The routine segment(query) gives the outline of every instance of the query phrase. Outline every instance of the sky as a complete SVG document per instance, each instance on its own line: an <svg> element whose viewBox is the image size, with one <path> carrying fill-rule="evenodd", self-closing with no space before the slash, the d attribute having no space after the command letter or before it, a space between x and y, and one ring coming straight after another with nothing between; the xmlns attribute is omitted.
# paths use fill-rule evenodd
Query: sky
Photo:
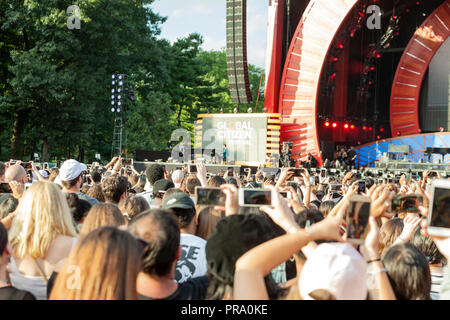
<svg viewBox="0 0 450 320"><path fill-rule="evenodd" d="M168 17L167 21L161 26L161 37L169 40L172 42L179 38L195 32L201 34L204 40L203 47L204 50L219 50L226 47L226 0L156 0L151 6L153 10L163 16ZM247 0L247 47L248 63L252 64L264 69L265 65L268 5L269 0Z"/></svg>

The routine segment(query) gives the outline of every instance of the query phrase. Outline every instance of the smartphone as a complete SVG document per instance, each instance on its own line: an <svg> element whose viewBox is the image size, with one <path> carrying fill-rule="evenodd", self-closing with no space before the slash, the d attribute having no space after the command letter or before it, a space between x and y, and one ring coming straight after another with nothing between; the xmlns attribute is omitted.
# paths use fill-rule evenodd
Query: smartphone
<svg viewBox="0 0 450 320"><path fill-rule="evenodd" d="M428 226L427 230L430 235L446 237L450 237L450 180L434 180L431 185L429 210L428 219Z"/></svg>
<svg viewBox="0 0 450 320"><path fill-rule="evenodd" d="M370 214L371 198L369 197L358 195L354 195L349 198L349 205L346 218L347 228L347 241L354 244L363 244L366 237L369 231L369 220Z"/></svg>
<svg viewBox="0 0 450 320"><path fill-rule="evenodd" d="M126 158L122 160L122 164L124 165L128 165L132 166L133 164L133 159Z"/></svg>
<svg viewBox="0 0 450 320"><path fill-rule="evenodd" d="M8 182L2 182L0 185L0 194L3 193L12 193L12 190Z"/></svg>
<svg viewBox="0 0 450 320"><path fill-rule="evenodd" d="M271 196L271 190L261 189L238 188L239 194L238 198L239 200L239 205L242 207L259 207L265 205L272 205Z"/></svg>
<svg viewBox="0 0 450 320"><path fill-rule="evenodd" d="M120 170L122 176L123 174L124 176L125 168L121 168L121 172Z"/></svg>
<svg viewBox="0 0 450 320"><path fill-rule="evenodd" d="M290 191L280 191L280 195L284 198L287 199L292 199L292 195Z"/></svg>
<svg viewBox="0 0 450 320"><path fill-rule="evenodd" d="M293 173L292 177L301 177L301 174L305 172L305 169L303 168L293 168L295 169L290 169L290 172L291 170L294 174Z"/></svg>
<svg viewBox="0 0 450 320"><path fill-rule="evenodd" d="M188 172L191 173L197 173L197 168L195 164L190 164L188 168Z"/></svg>
<svg viewBox="0 0 450 320"><path fill-rule="evenodd" d="M433 171L430 171L429 175L427 176L431 178L437 177L437 172Z"/></svg>
<svg viewBox="0 0 450 320"><path fill-rule="evenodd" d="M326 177L327 169L321 169L320 175L322 178Z"/></svg>
<svg viewBox="0 0 450 320"><path fill-rule="evenodd" d="M423 172L422 171L418 171L418 175L421 180L423 177Z"/></svg>
<svg viewBox="0 0 450 320"><path fill-rule="evenodd" d="M233 176L233 171L234 173L233 167L228 167L227 171L228 169L228 176Z"/></svg>
<svg viewBox="0 0 450 320"><path fill-rule="evenodd" d="M225 202L226 196L220 188L208 188L196 187L195 191L196 203L197 205L218 206L225 206Z"/></svg>
<svg viewBox="0 0 450 320"><path fill-rule="evenodd" d="M286 186L287 185L288 186L292 186L297 193L298 187L298 183L294 182L287 182Z"/></svg>
<svg viewBox="0 0 450 320"><path fill-rule="evenodd" d="M342 191L342 184L331 184L330 186L330 190L333 192L338 192Z"/></svg>
<svg viewBox="0 0 450 320"><path fill-rule="evenodd" d="M364 180L359 180L358 185L358 193L360 194L365 192L366 188L366 181Z"/></svg>
<svg viewBox="0 0 450 320"><path fill-rule="evenodd" d="M397 214L404 212L419 213L420 211L418 207L423 204L423 196L414 194L404 194L402 195L397 195L393 198L392 203L392 211Z"/></svg>
<svg viewBox="0 0 450 320"><path fill-rule="evenodd" d="M23 166L26 171L27 169L27 171L32 169L32 166L30 162L25 162L27 163L22 163L22 167Z"/></svg>

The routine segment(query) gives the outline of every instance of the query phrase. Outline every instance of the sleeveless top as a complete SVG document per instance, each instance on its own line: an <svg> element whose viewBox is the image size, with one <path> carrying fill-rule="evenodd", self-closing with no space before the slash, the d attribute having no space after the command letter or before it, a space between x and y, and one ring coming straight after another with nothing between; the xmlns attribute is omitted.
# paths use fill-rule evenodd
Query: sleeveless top
<svg viewBox="0 0 450 320"><path fill-rule="evenodd" d="M27 291L31 293L35 296L37 300L47 300L47 285L44 280L41 276L34 276L26 275L20 272L19 271L16 264L15 260L11 255L10 262L10 279L13 286L18 289ZM72 244L71 251L72 251L78 238L74 238Z"/></svg>

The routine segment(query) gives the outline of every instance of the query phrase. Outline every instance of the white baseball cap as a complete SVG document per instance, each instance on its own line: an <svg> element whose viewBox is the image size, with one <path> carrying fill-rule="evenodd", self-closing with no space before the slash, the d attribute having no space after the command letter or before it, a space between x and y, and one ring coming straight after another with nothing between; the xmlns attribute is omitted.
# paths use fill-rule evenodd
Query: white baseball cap
<svg viewBox="0 0 450 320"><path fill-rule="evenodd" d="M59 174L61 181L69 181L74 179L78 177L81 173L83 171L87 170L87 166L73 159L71 159L64 162L59 171Z"/></svg>
<svg viewBox="0 0 450 320"><path fill-rule="evenodd" d="M317 247L308 258L301 272L299 279L299 289L301 297L306 300L312 300L309 294L318 289L326 290L333 295L338 300L365 300L367 297L367 264L359 252L350 245L346 243L324 243Z"/></svg>
<svg viewBox="0 0 450 320"><path fill-rule="evenodd" d="M48 172L45 170L39 170L39 172L44 178L48 178L49 176Z"/></svg>

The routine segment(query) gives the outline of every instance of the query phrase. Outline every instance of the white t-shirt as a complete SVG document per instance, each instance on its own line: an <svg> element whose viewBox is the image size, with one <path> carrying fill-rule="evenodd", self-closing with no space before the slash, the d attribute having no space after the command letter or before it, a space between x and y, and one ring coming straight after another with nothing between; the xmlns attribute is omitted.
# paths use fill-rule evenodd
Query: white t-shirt
<svg viewBox="0 0 450 320"><path fill-rule="evenodd" d="M207 243L206 240L191 234L186 234L182 233L180 236L181 254L176 266L175 275L175 279L178 283L182 283L192 278L206 275L207 269L207 265L205 248Z"/></svg>

